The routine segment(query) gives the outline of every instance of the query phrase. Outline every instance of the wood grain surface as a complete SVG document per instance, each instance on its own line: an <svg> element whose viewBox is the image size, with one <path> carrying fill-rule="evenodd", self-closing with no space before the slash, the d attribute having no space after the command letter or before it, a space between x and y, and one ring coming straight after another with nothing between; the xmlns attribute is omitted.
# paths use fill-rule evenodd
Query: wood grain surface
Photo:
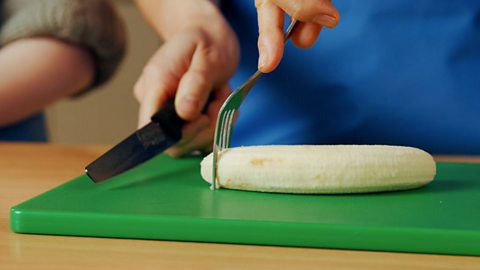
<svg viewBox="0 0 480 270"><path fill-rule="evenodd" d="M84 166L106 150L106 146L32 144L22 144L0 143L0 269L188 269L365 269L403 269L417 270L422 269L443 270L450 269L461 270L480 269L480 258L476 257L377 252L319 249L198 243L183 242L138 240L15 234L9 229L9 208L13 206L75 177L82 173ZM462 157L440 157L444 160L479 162L480 158Z"/></svg>

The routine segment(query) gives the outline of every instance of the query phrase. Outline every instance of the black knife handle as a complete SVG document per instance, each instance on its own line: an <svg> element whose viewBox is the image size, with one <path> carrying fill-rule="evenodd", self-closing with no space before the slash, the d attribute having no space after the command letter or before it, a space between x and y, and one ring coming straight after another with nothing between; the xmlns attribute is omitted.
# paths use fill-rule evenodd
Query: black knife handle
<svg viewBox="0 0 480 270"><path fill-rule="evenodd" d="M151 117L151 122L159 123L161 127L165 129L165 130L171 138L176 140L180 140L182 133L182 128L186 121L181 118L176 112L174 102L174 98L165 104L162 108ZM206 104L202 112L203 114L207 113L208 106L213 99L213 94L211 94L208 99Z"/></svg>
<svg viewBox="0 0 480 270"><path fill-rule="evenodd" d="M177 114L175 109L174 100L172 99L165 104L162 108L151 117L151 121L159 124L170 137L175 140L180 140L182 131L182 128L186 121L181 118Z"/></svg>

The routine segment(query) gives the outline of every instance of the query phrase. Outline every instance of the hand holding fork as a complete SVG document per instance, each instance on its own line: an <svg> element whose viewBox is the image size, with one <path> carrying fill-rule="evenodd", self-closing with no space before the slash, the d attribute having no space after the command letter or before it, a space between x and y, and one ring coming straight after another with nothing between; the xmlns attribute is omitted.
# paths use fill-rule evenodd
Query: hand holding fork
<svg viewBox="0 0 480 270"><path fill-rule="evenodd" d="M213 160L212 173L213 177L211 189L213 190L218 189L219 185L217 177L217 171L218 159L220 152L224 150L230 146L230 140L232 135L234 122L233 123L234 116L249 92L263 73L257 70L249 79L233 92L230 95L223 104L219 111L214 135L213 152ZM292 19L284 35L284 44L286 44L292 34L297 22L297 19Z"/></svg>

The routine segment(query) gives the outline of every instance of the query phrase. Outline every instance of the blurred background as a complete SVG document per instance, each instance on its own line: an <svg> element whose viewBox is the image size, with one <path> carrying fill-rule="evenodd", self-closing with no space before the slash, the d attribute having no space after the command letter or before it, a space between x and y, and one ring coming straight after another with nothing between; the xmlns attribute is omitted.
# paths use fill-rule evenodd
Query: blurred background
<svg viewBox="0 0 480 270"><path fill-rule="evenodd" d="M57 103L47 108L47 118L51 143L58 143L114 144L118 142L136 129L138 109L138 105L133 95L133 86L140 74L143 67L149 58L160 45L160 41L141 16L132 1L126 0L113 1L124 20L128 36L128 51L121 66L112 80L94 91L79 98L66 100Z"/></svg>

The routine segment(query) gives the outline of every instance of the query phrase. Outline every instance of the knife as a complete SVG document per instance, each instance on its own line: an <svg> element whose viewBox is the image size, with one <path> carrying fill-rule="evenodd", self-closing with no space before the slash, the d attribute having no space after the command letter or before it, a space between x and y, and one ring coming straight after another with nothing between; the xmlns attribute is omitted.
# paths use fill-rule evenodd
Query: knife
<svg viewBox="0 0 480 270"><path fill-rule="evenodd" d="M85 167L85 174L96 183L100 183L126 171L152 158L175 144L181 139L182 127L186 122L179 117L175 110L174 101L170 101L156 113L151 117L151 121L146 125L135 132L108 151L90 164Z"/></svg>

